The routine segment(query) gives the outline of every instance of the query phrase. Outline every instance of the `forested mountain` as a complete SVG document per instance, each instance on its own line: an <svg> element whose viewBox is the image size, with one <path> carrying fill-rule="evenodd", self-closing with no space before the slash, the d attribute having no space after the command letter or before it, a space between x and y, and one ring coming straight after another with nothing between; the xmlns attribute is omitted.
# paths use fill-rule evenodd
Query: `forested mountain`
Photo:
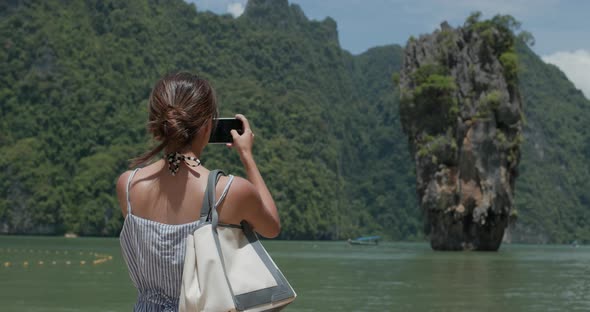
<svg viewBox="0 0 590 312"><path fill-rule="evenodd" d="M145 129L147 98L153 83L167 72L182 70L198 73L212 82L219 96L221 117L243 112L252 122L257 138L254 153L281 212L284 239L343 239L364 234L380 234L390 239L419 239L424 235L416 203L414 169L398 117L399 96L391 77L401 67L402 48L396 45L374 48L360 55L351 55L339 46L336 23L331 19L310 22L299 7L284 0L250 0L244 14L238 18L204 12L180 0L168 1L145 0L21 1L0 3L0 233L30 233L61 234L69 231L85 235L117 235L123 221L113 190L117 176L128 167L128 160L146 150L150 143ZM520 51L523 69L521 78L527 121L520 176L517 181L516 202L520 220L513 233L523 238L560 242L574 239L590 241L590 214L585 190L590 176L588 163L590 137L583 125L590 115L590 105L557 68L545 64L525 46ZM201 158L208 168L222 168L237 175L242 173L237 156L222 146L208 146Z"/></svg>
<svg viewBox="0 0 590 312"><path fill-rule="evenodd" d="M520 45L518 50L520 63L520 85L525 105L526 122L524 130L525 138L522 148L522 157L519 169L520 175L516 183L516 194L515 201L518 212L518 221L512 231L515 241L545 242L570 242L574 240L590 242L590 171L590 131L587 126L590 119L590 102L566 77L556 66L545 63L525 45Z"/></svg>

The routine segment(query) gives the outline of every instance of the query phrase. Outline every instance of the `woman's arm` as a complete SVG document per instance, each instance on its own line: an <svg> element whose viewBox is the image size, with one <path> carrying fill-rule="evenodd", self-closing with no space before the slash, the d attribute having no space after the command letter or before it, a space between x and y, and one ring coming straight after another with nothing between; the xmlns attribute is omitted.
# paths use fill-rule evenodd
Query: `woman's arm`
<svg viewBox="0 0 590 312"><path fill-rule="evenodd" d="M244 133L240 136L236 130L232 130L233 143L227 145L233 147L237 150L247 175L247 180L241 179L236 180L236 187L239 191L240 203L252 209L245 209L242 211L244 219L250 223L259 234L266 237L276 237L280 232L280 220L276 206L271 194L266 185L258 169L252 154L252 148L254 139L254 135L251 130L248 120L243 115L239 114L235 117L242 121L244 126Z"/></svg>

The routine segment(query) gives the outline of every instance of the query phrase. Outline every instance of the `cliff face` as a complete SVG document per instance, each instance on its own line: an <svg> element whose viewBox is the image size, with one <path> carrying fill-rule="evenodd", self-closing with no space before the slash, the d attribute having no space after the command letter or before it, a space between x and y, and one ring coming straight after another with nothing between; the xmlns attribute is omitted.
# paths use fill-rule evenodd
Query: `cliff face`
<svg viewBox="0 0 590 312"><path fill-rule="evenodd" d="M444 22L439 31L409 41L405 50L404 61L399 83L401 96L400 113L404 132L408 135L410 147L416 166L418 200L425 216L425 230L430 236L432 248L436 250L497 250L512 214L514 185L520 156L520 150L523 106L517 85L516 69L515 38L509 28L490 22L474 22L454 30Z"/></svg>

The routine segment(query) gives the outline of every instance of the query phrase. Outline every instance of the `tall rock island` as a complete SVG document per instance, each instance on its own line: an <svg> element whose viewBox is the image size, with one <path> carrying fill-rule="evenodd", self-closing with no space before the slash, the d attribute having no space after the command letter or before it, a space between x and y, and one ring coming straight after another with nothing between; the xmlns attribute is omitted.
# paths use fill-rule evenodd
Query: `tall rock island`
<svg viewBox="0 0 590 312"><path fill-rule="evenodd" d="M418 200L425 218L425 231L429 234L432 248L436 250L498 250L506 227L515 216L513 209L513 199L522 139L523 107L517 80L517 57L514 46L517 39L513 31L519 24L510 16L497 16L490 20L479 21L479 14L474 14L468 18L463 27L453 28L445 22L432 34L409 39L405 50L403 64L399 79L401 101L400 114L403 129L409 140L410 151L416 164L417 188Z"/></svg>

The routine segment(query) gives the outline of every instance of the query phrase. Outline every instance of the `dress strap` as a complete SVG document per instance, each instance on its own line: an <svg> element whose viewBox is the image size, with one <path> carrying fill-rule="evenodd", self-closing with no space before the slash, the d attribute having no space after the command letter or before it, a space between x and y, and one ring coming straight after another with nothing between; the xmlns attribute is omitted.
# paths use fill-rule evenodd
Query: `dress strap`
<svg viewBox="0 0 590 312"><path fill-rule="evenodd" d="M134 176L140 168L136 168L129 176L128 178L126 190L127 208L128 215L129 214L131 214L131 210L130 195L129 191L131 182Z"/></svg>
<svg viewBox="0 0 590 312"><path fill-rule="evenodd" d="M224 189L220 197L216 203L215 202L215 207L217 207L225 198L233 181L234 177L233 175L229 175L229 179L227 184Z"/></svg>

